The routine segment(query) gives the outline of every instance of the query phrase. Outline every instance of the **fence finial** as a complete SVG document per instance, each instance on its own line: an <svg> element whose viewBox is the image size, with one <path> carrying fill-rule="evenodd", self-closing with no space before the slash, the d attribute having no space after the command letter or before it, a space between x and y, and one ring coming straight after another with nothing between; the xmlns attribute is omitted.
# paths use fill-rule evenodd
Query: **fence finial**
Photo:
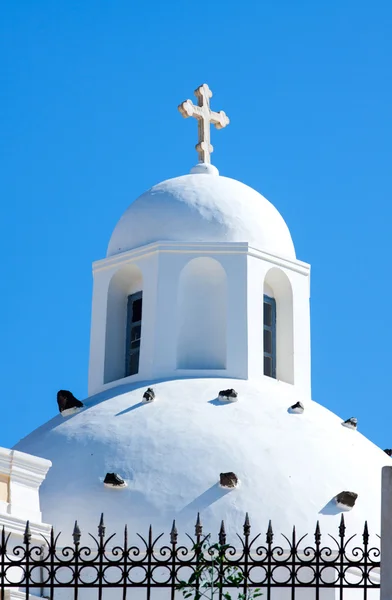
<svg viewBox="0 0 392 600"><path fill-rule="evenodd" d="M315 532L314 536L315 538L315 543L318 544L320 543L321 539L321 532L320 527L319 520L317 520Z"/></svg>
<svg viewBox="0 0 392 600"><path fill-rule="evenodd" d="M55 541L54 528L52 524L50 532L50 544L52 549L56 548L55 547Z"/></svg>
<svg viewBox="0 0 392 600"><path fill-rule="evenodd" d="M369 540L369 536L368 525L367 521L365 521L363 533L363 541L364 545L368 544Z"/></svg>
<svg viewBox="0 0 392 600"><path fill-rule="evenodd" d="M73 540L75 545L79 544L81 537L81 531L78 525L78 523L76 519L73 531Z"/></svg>
<svg viewBox="0 0 392 600"><path fill-rule="evenodd" d="M294 550L296 546L296 528L294 524L292 532L292 546Z"/></svg>
<svg viewBox="0 0 392 600"><path fill-rule="evenodd" d="M178 532L176 526L175 520L173 520L172 528L170 534L170 540L172 544L175 544L177 541L178 536Z"/></svg>
<svg viewBox="0 0 392 600"><path fill-rule="evenodd" d="M249 536L251 527L250 524L249 515L247 511L246 514L245 519L243 527L243 532L245 536Z"/></svg>
<svg viewBox="0 0 392 600"><path fill-rule="evenodd" d="M27 520L25 529L24 534L24 544L29 544L32 536L31 533L30 527L29 520Z"/></svg>
<svg viewBox="0 0 392 600"><path fill-rule="evenodd" d="M226 535L224 522L222 519L219 534L218 539L219 537L219 544L221 545L225 545L226 543Z"/></svg>
<svg viewBox="0 0 392 600"><path fill-rule="evenodd" d="M268 544L272 544L273 540L273 536L274 536L273 532L272 523L270 519L269 522L266 537L266 543Z"/></svg>
<svg viewBox="0 0 392 600"><path fill-rule="evenodd" d="M344 515L342 512L339 528L339 536L342 538L344 538L345 534L345 528L346 530Z"/></svg>
<svg viewBox="0 0 392 600"><path fill-rule="evenodd" d="M195 527L195 535L197 536L201 536L202 534L202 526L200 517L200 513L198 511Z"/></svg>
<svg viewBox="0 0 392 600"><path fill-rule="evenodd" d="M102 539L105 535L106 528L104 524L104 515L102 512L101 515L100 521L98 527L98 536Z"/></svg>

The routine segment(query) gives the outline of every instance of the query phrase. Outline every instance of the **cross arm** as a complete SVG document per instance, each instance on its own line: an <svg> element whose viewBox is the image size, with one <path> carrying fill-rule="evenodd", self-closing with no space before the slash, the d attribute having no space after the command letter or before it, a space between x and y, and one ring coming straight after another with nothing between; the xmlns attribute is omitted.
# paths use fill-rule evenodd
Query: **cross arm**
<svg viewBox="0 0 392 600"><path fill-rule="evenodd" d="M211 121L215 126L217 129L221 129L225 127L230 123L230 119L229 119L224 111L214 112L216 111L211 111L210 117Z"/></svg>
<svg viewBox="0 0 392 600"><path fill-rule="evenodd" d="M193 116L197 118L202 118L203 116L202 108L193 104L192 101L188 99L180 104L178 107L179 112L181 113L184 118L192 117Z"/></svg>

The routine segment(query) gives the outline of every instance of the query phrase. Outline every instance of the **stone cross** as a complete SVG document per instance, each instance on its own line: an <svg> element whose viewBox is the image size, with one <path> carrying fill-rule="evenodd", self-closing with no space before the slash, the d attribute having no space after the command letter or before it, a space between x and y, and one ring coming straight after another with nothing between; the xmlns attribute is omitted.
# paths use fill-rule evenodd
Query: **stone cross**
<svg viewBox="0 0 392 600"><path fill-rule="evenodd" d="M199 162L206 163L211 163L211 154L213 151L213 147L210 142L210 123L214 124L217 129L221 129L227 126L230 121L224 111L217 112L210 110L210 99L213 94L206 83L196 89L194 93L198 101L198 106L194 105L191 100L188 99L178 106L178 109L184 118L195 117L198 121L198 143L195 147L198 153Z"/></svg>

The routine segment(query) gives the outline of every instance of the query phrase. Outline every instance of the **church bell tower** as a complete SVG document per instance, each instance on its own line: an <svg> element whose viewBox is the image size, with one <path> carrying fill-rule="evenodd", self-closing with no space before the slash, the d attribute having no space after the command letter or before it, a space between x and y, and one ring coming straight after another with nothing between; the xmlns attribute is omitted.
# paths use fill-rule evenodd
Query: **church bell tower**
<svg viewBox="0 0 392 600"><path fill-rule="evenodd" d="M179 105L182 116L197 118L199 139L196 146L199 162L189 174L165 181L153 187L133 202L125 212L113 231L106 257L93 264L94 279L89 378L89 395L121 384L155 380L211 377L239 379L262 379L266 385L290 385L310 399L310 358L309 265L296 259L295 250L288 227L275 207L255 190L238 181L221 176L211 162L210 123L221 129L230 123L224 111L215 112L210 109L211 90L204 84L195 91L197 106L188 100Z"/></svg>

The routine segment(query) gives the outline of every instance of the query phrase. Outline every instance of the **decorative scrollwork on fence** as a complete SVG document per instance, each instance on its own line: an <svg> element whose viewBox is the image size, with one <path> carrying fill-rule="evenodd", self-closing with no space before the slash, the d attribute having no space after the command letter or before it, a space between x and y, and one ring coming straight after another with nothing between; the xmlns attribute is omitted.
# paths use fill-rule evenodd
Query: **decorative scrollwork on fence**
<svg viewBox="0 0 392 600"><path fill-rule="evenodd" d="M120 543L115 541L116 534L107 535L102 514L96 536L89 534L88 543L82 542L82 534L76 521L70 545L62 546L60 534L56 536L52 528L49 538L43 537L41 542L33 541L28 521L22 540L16 545L3 527L0 544L0 588L2 599L6 588L25 588L27 595L32 588L47 590L51 598L56 588L122 588L125 594L128 588L170 588L173 595L186 580L196 587L200 582L192 573L199 574L201 562L214 568L214 580L220 589L234 587L229 575L234 570L240 574L242 592L246 594L249 589L260 588L268 599L273 588L295 588L310 587L318 590L324 588L356 588L364 590L364 599L368 589L379 589L380 551L377 546L371 547L367 522L361 535L347 536L343 514L336 536L328 535L323 537L318 522L311 542L310 535L298 537L294 526L290 536L282 535L280 543L276 543L271 521L265 535L258 534L252 537L250 521L247 515L236 546L227 543L225 528L223 521L216 538L204 532L198 515L193 536L188 535L189 544L178 543L179 535L174 521L168 541L162 534L154 536L151 526L146 537L138 534L139 543L130 543L126 526Z"/></svg>

